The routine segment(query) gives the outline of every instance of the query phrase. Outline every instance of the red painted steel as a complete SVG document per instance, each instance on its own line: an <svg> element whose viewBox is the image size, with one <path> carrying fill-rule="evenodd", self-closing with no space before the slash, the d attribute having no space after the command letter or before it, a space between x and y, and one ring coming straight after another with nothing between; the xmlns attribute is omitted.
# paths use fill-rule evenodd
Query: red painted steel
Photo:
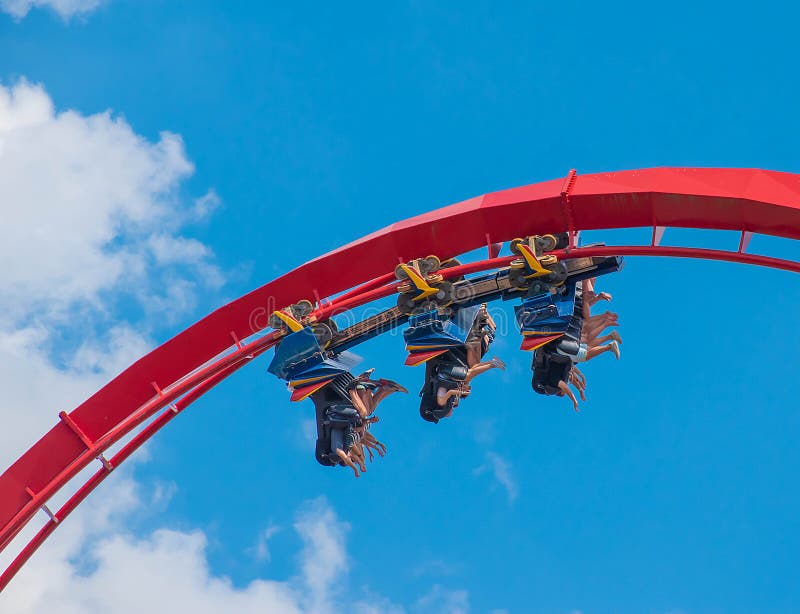
<svg viewBox="0 0 800 614"><path fill-rule="evenodd" d="M208 361L230 349L232 339L245 339L266 327L270 312L305 298L332 296L364 283L373 297L387 291L377 280L384 280L398 262L434 253L444 259L485 246L487 233L493 242L503 242L519 236L582 230L663 226L731 230L800 239L800 175L750 169L659 168L568 177L488 194L399 222L307 263L219 309L140 359L69 414L70 420L86 438L78 437L71 427L61 420L0 476L0 549L4 548L47 499L106 448L158 410L231 365L246 362L246 355L271 342L260 339L207 366ZM771 266L763 257L741 254L725 259ZM364 295L352 293L333 303L333 313ZM708 250L699 250L689 257L711 257ZM153 382L165 392L154 397Z"/></svg>
<svg viewBox="0 0 800 614"><path fill-rule="evenodd" d="M158 394L149 401L134 411L90 447L85 447L72 462L65 466L42 489L31 489L26 485L26 502L4 527L0 548L4 548L34 514L53 494L67 483L84 468L109 447L124 437L162 408L174 402L183 395L188 393L201 382L227 368L234 366L238 368L262 351L275 344L276 334L269 334L250 343L181 379L179 383Z"/></svg>
<svg viewBox="0 0 800 614"><path fill-rule="evenodd" d="M242 365L232 365L205 380L189 393L174 404L174 410L170 408L162 413L104 464L54 515L23 549L0 576L0 592L4 589L22 567L55 530L86 498L95 489L124 461L189 405L237 370ZM255 357L269 348L265 348L253 353Z"/></svg>
<svg viewBox="0 0 800 614"><path fill-rule="evenodd" d="M562 258L569 257L573 258L595 256L641 256L670 257L711 260L753 265L800 273L800 262L746 253L696 248L665 246L605 246L597 247L576 248L568 252L551 252L555 255Z"/></svg>

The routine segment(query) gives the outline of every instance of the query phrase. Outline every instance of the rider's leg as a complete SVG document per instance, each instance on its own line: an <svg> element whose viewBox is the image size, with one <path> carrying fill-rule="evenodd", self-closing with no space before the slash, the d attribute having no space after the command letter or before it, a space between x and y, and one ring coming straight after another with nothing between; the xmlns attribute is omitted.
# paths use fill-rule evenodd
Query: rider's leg
<svg viewBox="0 0 800 614"><path fill-rule="evenodd" d="M465 384L469 384L469 382L477 376L493 368L505 369L505 363L498 358L493 358L491 361L481 362L469 368L464 381Z"/></svg>
<svg viewBox="0 0 800 614"><path fill-rule="evenodd" d="M354 472L356 478L360 477L358 469L350 458L347 453L344 452L341 448L337 448L336 452L339 457L345 465L350 467Z"/></svg>
<svg viewBox="0 0 800 614"><path fill-rule="evenodd" d="M558 387L564 395L565 395L572 401L575 412L579 411L578 402L574 394L567 383L566 384L563 380L559 380Z"/></svg>
<svg viewBox="0 0 800 614"><path fill-rule="evenodd" d="M367 418L372 412L371 403L371 393L363 387L348 390L348 394L353 405L358 412L362 419Z"/></svg>
<svg viewBox="0 0 800 614"><path fill-rule="evenodd" d="M602 345L589 348L587 352L586 361L590 360L599 355L606 352L613 352L618 360L620 356L620 352L618 343L615 339L606 345Z"/></svg>

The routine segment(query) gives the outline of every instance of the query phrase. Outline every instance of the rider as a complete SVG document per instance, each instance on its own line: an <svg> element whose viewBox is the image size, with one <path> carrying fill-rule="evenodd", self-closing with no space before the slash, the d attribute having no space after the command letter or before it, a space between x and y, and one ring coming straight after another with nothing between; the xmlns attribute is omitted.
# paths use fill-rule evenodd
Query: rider
<svg viewBox="0 0 800 614"><path fill-rule="evenodd" d="M586 379L574 363L588 361L602 353L610 351L619 359L621 338L616 331L604 336L598 336L606 327L618 325L618 315L610 312L591 317L590 307L600 300L611 301L611 295L606 293L594 294L594 278L579 283L576 293L575 310L565 335L558 339L536 350L532 362L533 377L532 386L535 392L546 395L567 396L572 402L575 410L578 411L578 401L568 384L572 384L578 391L581 399L585 401Z"/></svg>
<svg viewBox="0 0 800 614"><path fill-rule="evenodd" d="M426 362L425 384L421 392L420 416L427 421L437 423L442 419L450 416L454 408L458 405L461 398L468 396L471 390L470 383L472 379L493 368L505 369L505 364L498 357L488 361L481 361L494 338L495 323L484 306L476 318L471 333L464 344L450 349L442 355Z"/></svg>
<svg viewBox="0 0 800 614"><path fill-rule="evenodd" d="M382 456L386 448L367 431L370 425L379 420L373 414L378 404L391 393L405 390L402 386L387 380L371 381L370 377L372 369L355 378L348 372L342 373L327 385L310 396L315 405L317 421L317 439L315 447L315 457L320 464L327 466L345 465L353 469L356 478L360 476L359 469L366 471L363 452L363 447L367 448L371 458L373 448Z"/></svg>
<svg viewBox="0 0 800 614"><path fill-rule="evenodd" d="M612 352L619 359L621 338L616 331L604 336L599 336L602 331L611 326L618 326L618 314L607 311L603 314L592 316L590 311L591 307L599 300L611 300L611 296L607 293L595 294L593 289L594 279L589 279L582 282L576 282L576 291L575 308L565 335L550 344L558 354L568 357L575 363L588 361L605 352Z"/></svg>

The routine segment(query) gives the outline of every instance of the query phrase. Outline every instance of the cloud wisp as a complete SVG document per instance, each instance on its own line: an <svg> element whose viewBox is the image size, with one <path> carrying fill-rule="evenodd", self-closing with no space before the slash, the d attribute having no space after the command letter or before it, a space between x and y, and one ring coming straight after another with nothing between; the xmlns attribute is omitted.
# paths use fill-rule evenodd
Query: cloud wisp
<svg viewBox="0 0 800 614"><path fill-rule="evenodd" d="M509 504L513 504L519 496L519 487L513 472L511 464L507 459L491 449L497 439L496 426L494 420L484 420L476 422L474 436L475 440L482 448L486 449L484 463L473 470L473 474L477 476L487 474L491 475L497 485L505 490Z"/></svg>
<svg viewBox="0 0 800 614"><path fill-rule="evenodd" d="M474 470L474 475L481 475L488 472L494 478L495 482L505 490L509 503L513 504L516 500L519 494L519 489L516 481L513 476L510 463L504 458L495 452L490 451L486 453L486 462Z"/></svg>
<svg viewBox="0 0 800 614"><path fill-rule="evenodd" d="M27 16L30 11L35 8L44 8L49 9L58 14L62 19L67 20L76 17L85 16L94 11L102 5L105 0L0 0L0 9L9 14L15 19L20 20Z"/></svg>

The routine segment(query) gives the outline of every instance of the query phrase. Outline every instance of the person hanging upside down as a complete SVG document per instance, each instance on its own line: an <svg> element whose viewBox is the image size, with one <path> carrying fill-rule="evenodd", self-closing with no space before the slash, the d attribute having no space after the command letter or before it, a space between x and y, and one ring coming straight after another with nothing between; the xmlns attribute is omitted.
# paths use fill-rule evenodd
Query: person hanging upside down
<svg viewBox="0 0 800 614"><path fill-rule="evenodd" d="M371 462L373 458L373 450L383 457L387 448L368 431L369 427L379 419L373 414L379 403L393 392L406 392L405 388L394 382L386 380L373 381L369 378L373 370L369 370L357 378L347 373L342 374L325 387L311 395L317 412L317 427L318 435L315 450L315 455L319 463L328 466L341 465L351 467L356 478L366 471L365 447Z"/></svg>
<svg viewBox="0 0 800 614"><path fill-rule="evenodd" d="M427 421L435 423L444 418L451 416L454 408L458 405L461 399L469 396L471 389L471 381L479 375L495 368L505 370L505 363L496 357L488 361L481 361L468 366L454 350L450 350L444 356L433 359L426 366L426 384L421 394L422 400L420 408L420 415Z"/></svg>
<svg viewBox="0 0 800 614"><path fill-rule="evenodd" d="M471 391L471 381L476 377L494 368L505 369L505 363L497 357L487 361L483 359L495 337L496 324L484 304L478 310L469 332L463 344L451 348L441 355L429 360L426 364L425 382L421 392L420 415L424 420L435 423L444 418L449 417L462 398L467 397Z"/></svg>
<svg viewBox="0 0 800 614"><path fill-rule="evenodd" d="M566 396L572 401L574 409L578 412L578 401L570 386L574 386L582 400L586 401L586 378L577 367L576 363L588 361L603 353L612 352L618 360L620 356L619 344L623 341L616 330L606 335L600 335L609 327L618 326L618 314L609 311L595 316L591 316L591 307L601 300L610 301L612 296L607 293L596 294L594 290L594 279L582 281L576 301L576 309L566 333L558 339L536 350L532 362L533 377L531 386L539 394Z"/></svg>

